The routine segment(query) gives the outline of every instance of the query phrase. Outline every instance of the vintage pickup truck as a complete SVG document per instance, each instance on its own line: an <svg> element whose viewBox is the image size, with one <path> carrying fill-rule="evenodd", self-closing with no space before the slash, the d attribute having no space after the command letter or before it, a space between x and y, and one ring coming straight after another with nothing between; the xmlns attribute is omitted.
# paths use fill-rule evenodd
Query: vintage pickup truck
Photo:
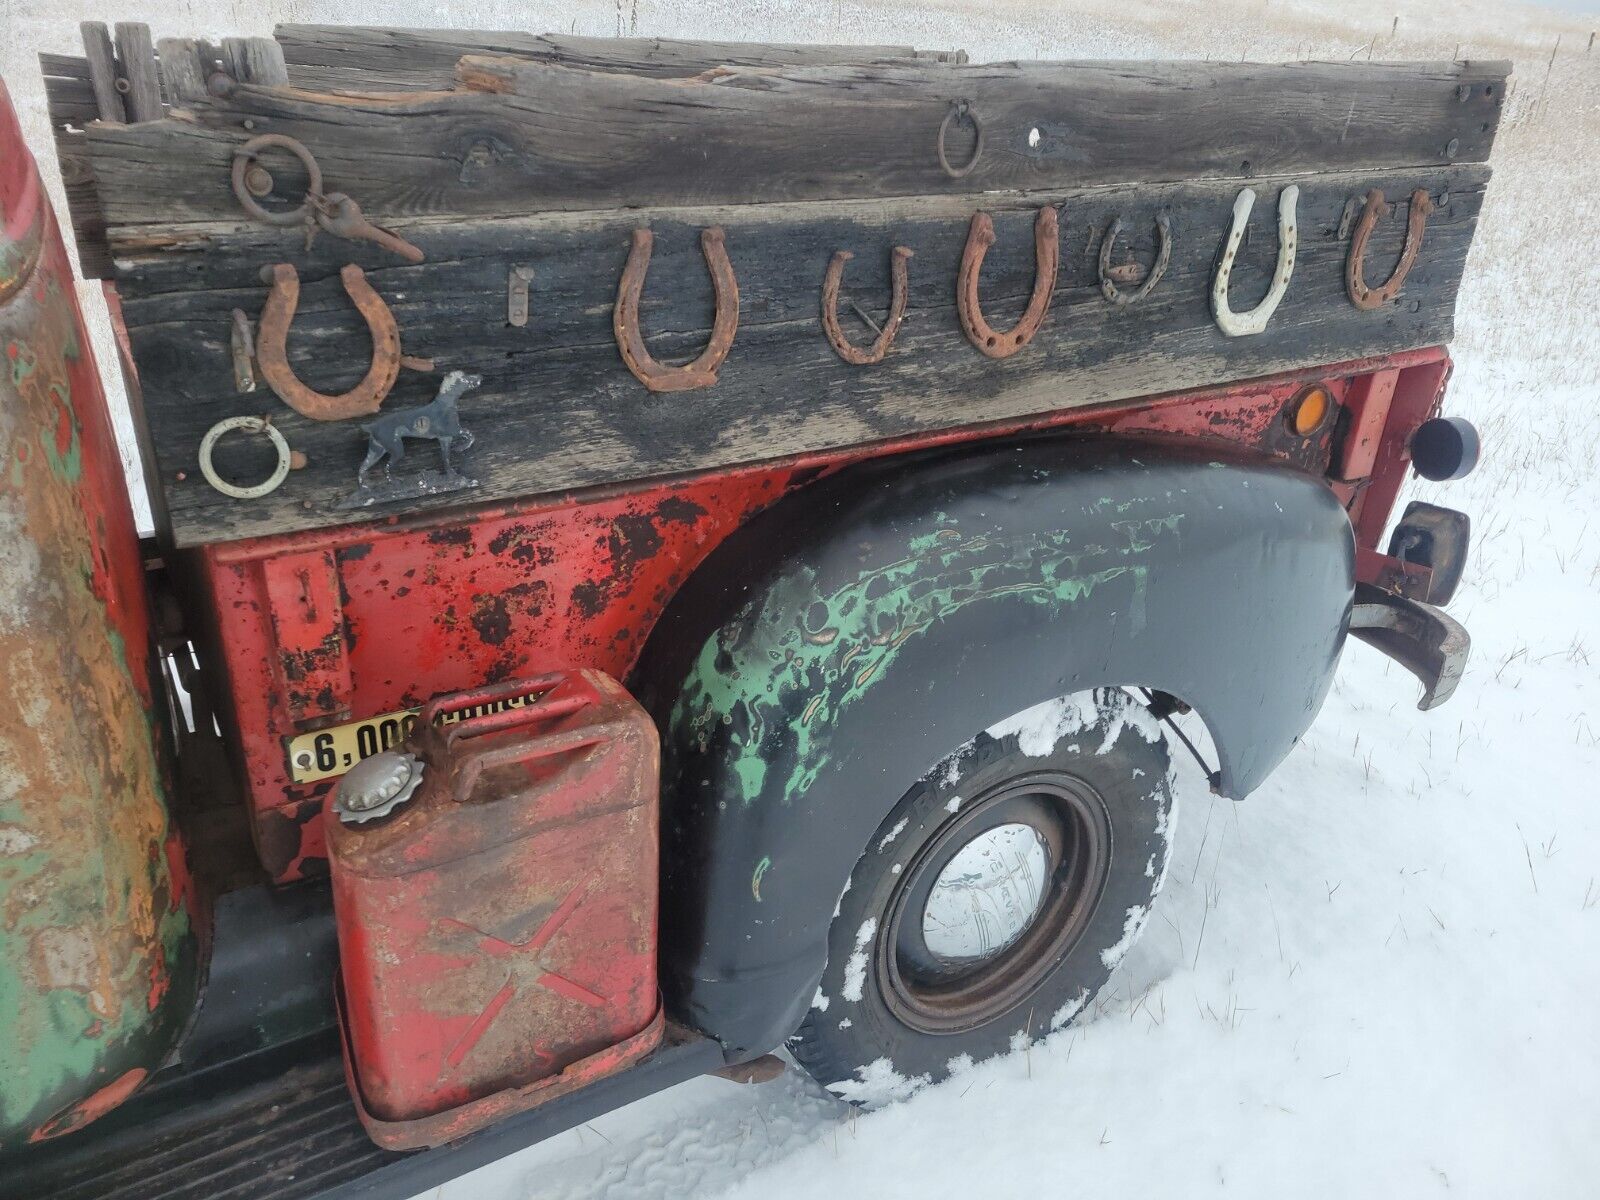
<svg viewBox="0 0 1600 1200"><path fill-rule="evenodd" d="M1467 660L1467 634L1441 611L1461 577L1469 533L1463 513L1397 499L1409 473L1447 481L1473 468L1478 435L1442 410L1455 302L1487 182L1507 63L970 63L962 52L299 26L216 44L87 23L84 57L42 56L78 262L110 306L155 532L140 539L64 242L4 91L0 91L0 583L0 1193L7 1197L404 1197L648 1093L708 1072L748 1082L795 1063L858 1103L1050 1034L1080 1014L1141 930L1165 875L1176 818L1172 756L1193 753L1221 796L1247 797L1311 725L1351 633L1407 666L1430 708L1448 698Z"/></svg>

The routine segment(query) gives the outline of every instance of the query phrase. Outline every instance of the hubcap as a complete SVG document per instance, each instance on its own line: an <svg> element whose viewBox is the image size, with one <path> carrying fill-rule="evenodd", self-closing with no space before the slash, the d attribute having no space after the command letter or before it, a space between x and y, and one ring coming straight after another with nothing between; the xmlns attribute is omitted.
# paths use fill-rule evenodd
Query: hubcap
<svg viewBox="0 0 1600 1200"><path fill-rule="evenodd" d="M1077 945L1099 903L1111 862L1111 827L1103 800L1084 780L1061 772L1034 772L1001 781L969 801L918 849L901 871L876 940L875 953L886 1005L906 1025L927 1033L954 1034L979 1026L1021 1006Z"/></svg>
<svg viewBox="0 0 1600 1200"><path fill-rule="evenodd" d="M947 962L968 964L988 958L1013 944L1027 929L1043 903L1049 872L1049 855L1045 840L1031 824L1010 823L986 829L960 848L936 878L923 911L922 926L924 942L935 957Z"/></svg>

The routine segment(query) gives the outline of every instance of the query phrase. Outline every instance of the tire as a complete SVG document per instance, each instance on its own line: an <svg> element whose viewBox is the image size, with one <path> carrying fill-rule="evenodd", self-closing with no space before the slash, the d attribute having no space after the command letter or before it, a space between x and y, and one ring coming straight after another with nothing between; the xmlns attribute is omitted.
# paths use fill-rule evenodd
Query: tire
<svg viewBox="0 0 1600 1200"><path fill-rule="evenodd" d="M1098 689L1038 705L978 735L911 787L879 828L855 867L828 932L829 957L816 998L791 1043L792 1054L820 1083L850 1102L871 1106L902 1096L967 1064L1014 1050L1063 1026L1084 1010L1142 929L1167 872L1174 818L1169 756L1156 719L1124 690Z"/></svg>

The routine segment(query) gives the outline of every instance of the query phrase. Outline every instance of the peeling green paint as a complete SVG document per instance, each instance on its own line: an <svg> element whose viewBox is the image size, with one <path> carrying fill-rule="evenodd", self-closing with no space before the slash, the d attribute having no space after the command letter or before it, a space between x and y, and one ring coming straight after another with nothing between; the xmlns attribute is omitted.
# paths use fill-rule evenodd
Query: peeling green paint
<svg viewBox="0 0 1600 1200"><path fill-rule="evenodd" d="M849 719L850 708L887 676L905 646L930 628L973 605L1007 601L1067 608L1115 580L1131 586L1130 623L1141 629L1149 566L1142 559L1161 541L1181 535L1182 512L1106 521L1106 514L1133 511L1129 504L1105 499L1086 506L1084 526L1112 532L1081 539L1068 530L1018 535L995 529L967 532L943 513L935 529L909 538L897 558L839 586L824 587L813 567L794 568L759 603L746 608L701 648L673 713L673 722L703 753L714 736L727 742L739 798L746 806L774 793L790 804L804 795L826 764L832 729ZM785 771L775 791L768 786L773 770Z"/></svg>

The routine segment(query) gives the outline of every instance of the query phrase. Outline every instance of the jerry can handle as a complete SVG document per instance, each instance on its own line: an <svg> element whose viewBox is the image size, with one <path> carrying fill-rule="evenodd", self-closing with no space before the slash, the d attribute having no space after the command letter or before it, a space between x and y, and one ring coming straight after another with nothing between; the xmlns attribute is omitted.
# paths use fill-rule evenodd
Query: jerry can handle
<svg viewBox="0 0 1600 1200"><path fill-rule="evenodd" d="M469 801L479 779L487 769L518 765L538 759L569 755L607 741L608 730L601 728L584 728L544 737L537 737L496 747L483 752L469 753L454 772L452 793L461 801Z"/></svg>

